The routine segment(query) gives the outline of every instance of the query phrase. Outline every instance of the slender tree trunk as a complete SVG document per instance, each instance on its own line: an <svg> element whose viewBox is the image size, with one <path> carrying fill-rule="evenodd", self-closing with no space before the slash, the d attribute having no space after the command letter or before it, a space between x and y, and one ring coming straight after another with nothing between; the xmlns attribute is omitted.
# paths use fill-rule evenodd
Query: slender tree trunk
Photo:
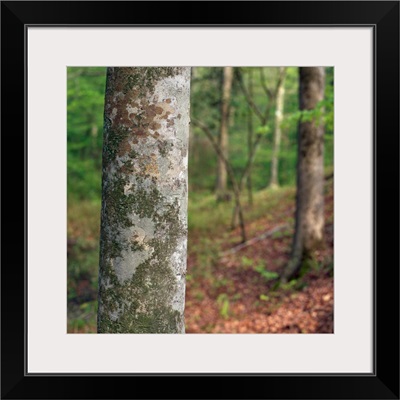
<svg viewBox="0 0 400 400"><path fill-rule="evenodd" d="M230 163L224 156L220 148L218 143L206 125L196 119L192 118L193 124L201 128L208 138L217 154L224 162L226 166L227 173L231 182L233 190L235 205L235 210L237 210L241 232L241 242L244 243L247 239L243 211L240 198L240 191L239 184L236 179L234 174L233 169Z"/></svg>
<svg viewBox="0 0 400 400"><path fill-rule="evenodd" d="M279 187L278 170L279 156L281 140L281 124L283 120L284 104L284 95L285 93L284 80L286 68L281 66L279 72L281 78L279 82L279 85L277 89L275 117L274 142L273 152L272 156L271 175L269 187L273 189Z"/></svg>
<svg viewBox="0 0 400 400"><path fill-rule="evenodd" d="M189 123L190 67L140 68L124 68L108 68L105 109L100 257L98 327L98 333L184 333L184 307L187 233L187 158Z"/></svg>
<svg viewBox="0 0 400 400"><path fill-rule="evenodd" d="M324 177L323 161L324 149L324 127L315 117L312 121L300 122L298 134L297 194L296 199L296 224L291 259L286 267L282 276L282 281L287 281L297 273L304 258L311 257L314 250L323 245L324 211L324 197L323 193ZM319 101L323 100L325 83L325 67L302 67L300 71L300 110L313 110Z"/></svg>
<svg viewBox="0 0 400 400"><path fill-rule="evenodd" d="M249 157L243 173L240 179L238 184L239 192L239 196L242 191L244 183L248 176L248 175L251 171L252 166L254 162L256 151L262 137L259 133L256 137L256 139L252 145L251 154L250 152ZM236 206L233 211L231 226L233 230L236 227L238 222L240 222L239 217L239 208Z"/></svg>
<svg viewBox="0 0 400 400"><path fill-rule="evenodd" d="M223 67L223 74L222 96L221 109L221 119L219 141L219 146L225 158L228 159L228 134L229 120L230 104L231 92L233 77L233 67ZM227 171L225 162L219 156L217 167L217 183L216 187L217 199L222 200L225 198L227 190Z"/></svg>

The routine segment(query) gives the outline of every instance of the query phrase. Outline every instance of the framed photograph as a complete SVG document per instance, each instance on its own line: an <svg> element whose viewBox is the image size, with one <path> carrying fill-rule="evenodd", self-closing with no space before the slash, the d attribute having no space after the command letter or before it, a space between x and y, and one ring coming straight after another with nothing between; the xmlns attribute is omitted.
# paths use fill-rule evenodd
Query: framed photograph
<svg viewBox="0 0 400 400"><path fill-rule="evenodd" d="M397 1L138 2L2 2L2 7L2 106L3 200L2 305L2 397L6 399L52 398L95 399L154 398L399 399L399 5ZM166 213L156 212L158 226L146 213L154 199L167 198L187 185L182 170L166 169L155 159L172 148L178 136L179 161L202 146L189 162L201 171L189 183L189 191L200 193L189 214L189 230L195 226L203 237L194 243L209 255L220 234L226 239L223 256L235 253L235 259L195 274L192 270L175 272L172 286L162 287L174 313L164 307L149 323L145 312L163 301L162 293L152 302L132 305L123 299L123 288L145 262L156 269L155 245L175 237L176 220L187 228L185 209L165 224ZM296 150L306 125L314 126L322 113L326 121L325 164L321 163L323 195L329 207L329 243L307 267L311 277L301 280L300 261L295 272L276 273L288 261L292 238L298 236L300 164ZM276 223L277 207L270 210L274 224L246 235L239 227L229 235L217 229L221 212L232 208L240 214L241 184L257 149L257 138L276 146L275 127L283 131L282 167L291 172L277 174L284 189L254 192L254 201L265 198L282 207L290 200L290 227ZM112 208L113 197L105 191L122 177L138 165L147 172L143 180L121 182L124 194L171 175L175 186L153 191L141 210L135 205L137 231L106 231L112 211L122 221L121 213L132 204ZM128 118L139 137L144 127L151 133L152 148L134 152L135 142L119 139L116 149L112 137L120 108L128 111ZM253 129L246 160L230 162L216 138L238 115L246 119L231 135L232 154L239 154L245 142L239 131ZM215 185L204 162L208 150L225 168L233 193L217 192L217 201L203 197L205 187ZM184 124L189 132L189 107L176 106L184 97L191 71L191 136L205 138L188 145L170 126ZM256 243L285 247L281 254L263 251L263 263L237 252ZM99 237L91 233L89 215L99 215L102 203L99 296L97 302L97 278L89 269L99 264ZM154 91L148 106L117 103L132 89L138 97L142 86ZM286 84L288 100L284 103L292 128L286 136L278 99ZM186 335L185 329L177 299L183 296L180 284L185 274L190 299L186 298ZM186 259L186 244L175 244L179 252L163 246L159 253L176 261ZM15 247L16 216L24 216L24 252ZM119 241L125 238L137 256L126 268ZM304 107L318 88L318 72L325 79L319 106ZM150 84L155 69L165 75L162 86ZM101 156L104 97L107 92L104 123L103 167L98 162ZM100 182L103 168L103 199L90 182ZM301 298L309 310L300 314L293 306ZM258 104L257 89L275 105ZM163 128L171 135L171 141L157 142ZM144 294L152 291L152 284L143 277ZM260 279L269 291L254 293ZM212 281L212 297L201 287ZM244 277L254 284L241 292ZM194 216L208 203L208 215ZM220 126L212 109L221 109ZM234 179L238 171L244 174L238 184ZM253 89L253 71L260 86ZM176 202L165 203L169 214ZM222 268L231 268L230 276L222 274ZM24 211L15 208L24 198ZM235 276L232 267L247 273ZM203 313L219 317L210 322ZM102 109L93 117L89 108ZM131 330L133 314L138 327ZM137 75L124 76L129 68ZM24 150L16 159L14 149ZM83 91L93 97L83 99ZM320 300L312 303L315 292ZM268 177L274 169L268 164ZM211 94L204 95L207 84ZM273 152L262 154L273 158Z"/></svg>

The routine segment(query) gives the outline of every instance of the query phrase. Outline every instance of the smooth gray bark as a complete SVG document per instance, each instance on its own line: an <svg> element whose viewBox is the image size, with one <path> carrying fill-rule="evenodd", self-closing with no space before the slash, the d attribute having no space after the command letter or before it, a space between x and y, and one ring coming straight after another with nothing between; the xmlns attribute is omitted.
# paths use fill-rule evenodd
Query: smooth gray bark
<svg viewBox="0 0 400 400"><path fill-rule="evenodd" d="M184 312L187 230L187 163L189 120L190 68L167 67L161 68L108 68L105 107L100 258L99 287L98 333L184 333Z"/></svg>
<svg viewBox="0 0 400 400"><path fill-rule="evenodd" d="M324 185L324 125L314 117L312 121L300 122L299 126L298 137L297 191L296 200L296 225L291 258L282 275L282 281L286 281L293 277L299 269L304 258L311 257L314 250L323 245L324 211L324 195L323 191ZM325 85L325 67L303 67L299 69L300 81L299 90L301 110L313 110L319 101L323 100Z"/></svg>

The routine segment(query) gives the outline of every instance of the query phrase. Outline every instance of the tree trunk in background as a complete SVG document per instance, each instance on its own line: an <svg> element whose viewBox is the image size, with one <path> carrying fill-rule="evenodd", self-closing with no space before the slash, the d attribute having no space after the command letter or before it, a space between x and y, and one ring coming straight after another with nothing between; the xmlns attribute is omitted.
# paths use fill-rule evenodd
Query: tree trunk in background
<svg viewBox="0 0 400 400"><path fill-rule="evenodd" d="M284 104L284 99L285 89L284 85L285 81L285 75L286 67L280 67L279 75L283 78L279 81L279 85L277 91L275 117L274 144L272 158L271 173L271 177L269 187L272 188L276 188L279 186L278 171L279 156L281 140L281 124L283 120Z"/></svg>
<svg viewBox="0 0 400 400"><path fill-rule="evenodd" d="M230 104L231 92L233 77L233 67L223 67L223 81L222 90L221 119L219 141L219 146L225 158L228 159L228 136L229 118ZM216 192L218 200L224 200L227 193L227 172L225 163L219 156L217 167L217 179Z"/></svg>
<svg viewBox="0 0 400 400"><path fill-rule="evenodd" d="M104 121L103 174L100 251L98 333L185 333L184 312L187 230L187 158L189 123L190 67L139 68L108 68Z"/></svg>
<svg viewBox="0 0 400 400"><path fill-rule="evenodd" d="M299 127L298 148L297 181L296 212L296 224L291 259L286 267L282 276L282 281L287 281L296 274L300 267L303 259L311 257L314 250L323 245L324 213L324 196L323 192L324 178L324 126L315 119L309 122L300 122ZM319 101L323 100L325 83L325 67L302 67L299 71L300 75L299 90L301 110L313 110Z"/></svg>
<svg viewBox="0 0 400 400"><path fill-rule="evenodd" d="M253 147L253 113L250 105L247 103L247 124L248 142L247 140L248 148L248 159L250 159L252 155ZM253 199L252 176L252 166L250 166L247 178L247 182L248 201L250 206L254 205L253 204ZM252 98L253 96L253 68L251 68L249 72L249 93Z"/></svg>

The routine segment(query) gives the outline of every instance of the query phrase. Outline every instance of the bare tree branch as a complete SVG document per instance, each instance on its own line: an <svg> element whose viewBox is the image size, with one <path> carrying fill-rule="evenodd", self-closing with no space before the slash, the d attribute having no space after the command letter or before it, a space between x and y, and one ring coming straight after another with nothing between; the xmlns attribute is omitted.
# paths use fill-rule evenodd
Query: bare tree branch
<svg viewBox="0 0 400 400"><path fill-rule="evenodd" d="M253 163L257 148L259 144L262 137L262 135L258 134L252 146L251 152L247 161L245 168L241 177L239 181L239 187L241 191L242 189L244 180L245 180L249 171L250 170Z"/></svg>
<svg viewBox="0 0 400 400"><path fill-rule="evenodd" d="M265 82L265 77L261 78L262 85L267 95L268 101L264 112L263 114L255 103L252 97L246 87L244 83L243 78L241 71L237 67L236 71L236 75L240 85L242 91L245 97L247 102L251 108L260 120L262 126L265 126L269 120L271 108L275 98L276 98L277 90L271 91L267 86ZM259 69L262 71L262 68Z"/></svg>
<svg viewBox="0 0 400 400"><path fill-rule="evenodd" d="M273 93L270 88L269 89L266 83L266 80L264 72L264 70L261 66L259 69L260 75L260 82L262 87L264 91L270 100L272 96L273 98Z"/></svg>
<svg viewBox="0 0 400 400"><path fill-rule="evenodd" d="M240 189L235 177L233 169L231 165L224 155L217 141L212 133L209 129L207 125L196 119L192 117L191 120L193 124L201 129L206 135L210 141L220 159L225 163L228 175L231 181L234 193L235 203L239 213L239 215L241 230L242 242L246 242L246 235L244 219L243 212L240 200Z"/></svg>
<svg viewBox="0 0 400 400"><path fill-rule="evenodd" d="M242 91L245 97L247 102L257 116L260 120L262 122L264 121L264 117L263 115L257 106L254 102L247 89L244 84L242 74L239 68L236 68L235 70L238 81L240 85Z"/></svg>
<svg viewBox="0 0 400 400"><path fill-rule="evenodd" d="M283 230L290 227L290 225L288 224L284 224L276 227L268 231L257 237L251 239L232 248L220 254L220 258L237 252L246 247L254 244L273 235L273 234Z"/></svg>
<svg viewBox="0 0 400 400"><path fill-rule="evenodd" d="M286 75L286 67L280 67L279 70L278 78L273 94L273 98L276 99L278 92L279 88L284 80Z"/></svg>
<svg viewBox="0 0 400 400"><path fill-rule="evenodd" d="M239 181L239 189L240 193L242 191L244 182L248 175L251 170L258 145L262 137L262 135L258 134L252 146L251 151L246 164L245 168ZM232 216L232 221L231 223L232 229L236 227L237 216L238 216L239 211L238 207L235 207Z"/></svg>

